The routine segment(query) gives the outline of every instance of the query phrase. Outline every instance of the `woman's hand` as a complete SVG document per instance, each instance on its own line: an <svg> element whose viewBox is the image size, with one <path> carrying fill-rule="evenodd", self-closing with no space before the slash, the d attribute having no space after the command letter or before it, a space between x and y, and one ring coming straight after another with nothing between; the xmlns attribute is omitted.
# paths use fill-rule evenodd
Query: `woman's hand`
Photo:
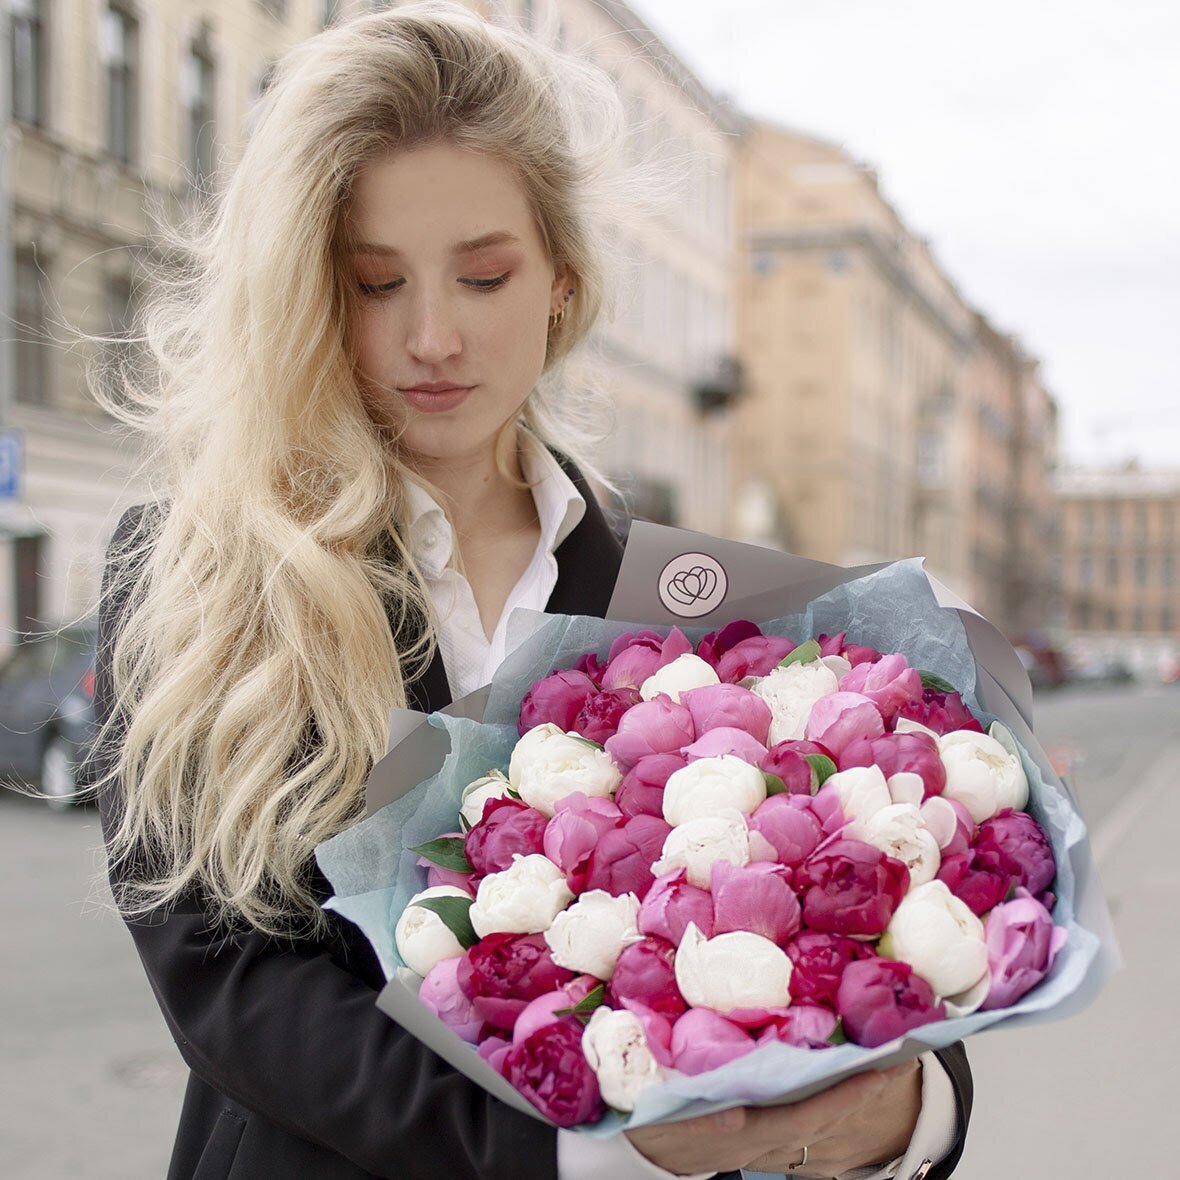
<svg viewBox="0 0 1180 1180"><path fill-rule="evenodd" d="M797 1174L810 1177L832 1177L859 1166L886 1162L903 1154L911 1139L921 1105L921 1064L916 1058L886 1071L871 1071L852 1077L806 1100L786 1106L735 1108L712 1115L625 1132L636 1149L663 1170L682 1174L747 1169L784 1173L800 1161L807 1146L807 1164Z"/></svg>

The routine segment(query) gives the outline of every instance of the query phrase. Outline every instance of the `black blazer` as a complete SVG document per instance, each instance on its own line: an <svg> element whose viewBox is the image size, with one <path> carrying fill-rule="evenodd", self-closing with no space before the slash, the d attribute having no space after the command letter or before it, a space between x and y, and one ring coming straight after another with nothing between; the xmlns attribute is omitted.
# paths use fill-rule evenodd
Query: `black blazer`
<svg viewBox="0 0 1180 1180"><path fill-rule="evenodd" d="M549 1126L507 1107L458 1074L374 1007L375 993L385 982L370 947L354 925L329 913L329 930L321 939L282 942L251 931L215 931L198 895L150 917L127 923L165 1019L191 1074L167 1180L436 1180L556 1180L556 1134ZM555 613L605 614L621 559L622 545L578 472L570 472L587 503L586 516L557 551L559 577L547 608ZM100 725L112 714L113 700L110 651L126 599L117 571L108 557L100 614L95 706ZM971 1079L961 1045L940 1053L955 1084L960 1110L959 1145L952 1157L930 1175L937 1180L948 1177L961 1148L971 1101ZM448 678L438 656L411 691L413 705L427 712L449 703ZM146 518L144 505L123 514L110 550L115 554ZM111 741L91 755L90 778L107 771L119 739L117 726ZM110 788L99 797L104 829L110 835L121 803ZM315 886L325 899L331 890L315 869Z"/></svg>

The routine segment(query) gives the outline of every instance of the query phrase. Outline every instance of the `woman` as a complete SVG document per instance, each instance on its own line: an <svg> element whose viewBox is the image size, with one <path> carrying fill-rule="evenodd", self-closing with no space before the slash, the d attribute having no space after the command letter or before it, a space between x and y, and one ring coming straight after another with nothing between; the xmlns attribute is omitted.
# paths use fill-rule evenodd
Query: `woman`
<svg viewBox="0 0 1180 1180"><path fill-rule="evenodd" d="M616 141L617 111L606 80L453 7L423 6L370 15L299 46L281 65L257 128L207 234L189 245L195 268L152 313L148 334L159 377L154 392L131 391L139 412L110 407L155 436L165 504L127 512L117 529L104 582L97 701L104 732L95 757L116 894L178 1047L192 1069L170 1178L539 1177L706 1175L749 1164L824 1176L902 1156L914 1133L923 1085L917 1066L863 1076L794 1107L726 1114L595 1144L511 1111L456 1074L373 1007L382 975L362 937L319 907L327 891L310 851L360 816L366 771L384 752L388 711L407 702L429 710L486 681L504 652L507 614L516 606L602 614L621 558L620 546L579 470L556 449L571 433L554 379L560 362L590 328L603 297L603 267L591 227L596 155L584 132Z"/></svg>

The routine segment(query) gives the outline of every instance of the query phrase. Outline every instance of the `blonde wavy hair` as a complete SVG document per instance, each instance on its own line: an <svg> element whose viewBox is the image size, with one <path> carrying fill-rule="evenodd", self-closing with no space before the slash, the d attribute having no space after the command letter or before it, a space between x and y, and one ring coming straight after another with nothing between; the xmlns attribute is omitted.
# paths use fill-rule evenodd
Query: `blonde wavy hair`
<svg viewBox="0 0 1180 1180"><path fill-rule="evenodd" d="M344 260L349 191L359 168L388 152L439 140L492 154L516 169L555 265L567 268L578 294L551 339L544 372L520 418L541 439L575 455L582 428L555 379L560 363L589 331L606 296L601 199L624 123L610 80L593 67L449 4L429 3L359 17L296 46L278 65L244 154L207 219L173 239L175 264L142 319L147 364L113 390L94 390L103 407L147 437L147 463L167 509L149 514L110 567L103 593L128 595L112 648L115 711L98 747L111 753L99 786L118 785L124 808L110 844L123 912L135 916L200 890L220 921L242 922L277 936L316 930L323 920L308 873L313 848L362 814L364 779L385 748L389 710L406 703L406 685L433 652L429 603L414 562L399 537L407 474L394 439L383 437L364 408L349 331L356 282Z"/></svg>

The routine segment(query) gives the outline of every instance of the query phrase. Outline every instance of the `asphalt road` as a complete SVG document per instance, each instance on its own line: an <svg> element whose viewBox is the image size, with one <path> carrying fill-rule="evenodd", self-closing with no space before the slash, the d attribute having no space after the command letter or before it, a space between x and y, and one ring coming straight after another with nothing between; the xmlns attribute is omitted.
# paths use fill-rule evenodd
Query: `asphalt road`
<svg viewBox="0 0 1180 1180"><path fill-rule="evenodd" d="M1060 1024L981 1034L969 1046L976 1074L976 1110L958 1180L1062 1176L1072 1179L1174 1175L1167 1115L1180 1084L1180 1028L1172 1008L1180 989L1180 866L1173 852L1180 826L1180 690L1134 688L1071 690L1037 699L1037 730L1057 761L1068 767L1087 816L1127 966L1088 1011ZM91 809L58 815L29 800L0 791L0 915L5 945L0 981L0 1171L5 1180L163 1180L185 1075L120 921L106 908L96 814Z"/></svg>

